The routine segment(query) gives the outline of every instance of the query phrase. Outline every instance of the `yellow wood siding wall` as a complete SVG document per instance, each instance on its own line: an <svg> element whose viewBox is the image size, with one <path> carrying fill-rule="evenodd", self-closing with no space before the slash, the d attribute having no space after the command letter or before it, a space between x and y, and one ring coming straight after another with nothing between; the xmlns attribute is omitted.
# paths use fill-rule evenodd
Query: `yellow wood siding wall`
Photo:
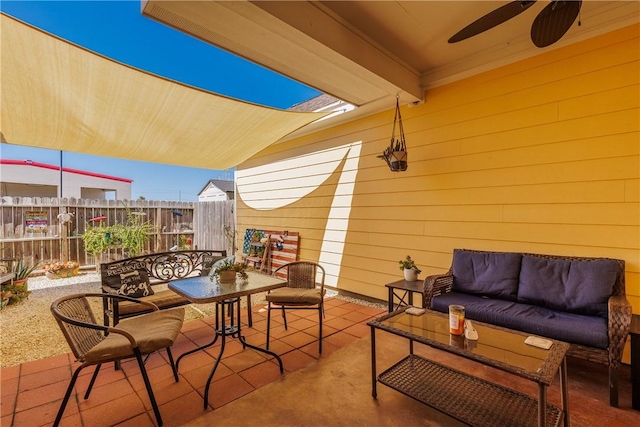
<svg viewBox="0 0 640 427"><path fill-rule="evenodd" d="M423 270L420 277L445 271L450 266L453 248L463 248L619 258L626 261L627 294L635 313L640 313L640 156L639 26L635 25L428 91L423 105L412 108L402 107L409 157L408 171L393 174L378 156L389 143L393 118L393 104L388 111L271 147L238 167L239 173L283 159L309 157L318 151L362 141L350 211L344 211L348 224L336 287L386 300L384 284L402 277L397 262L409 253ZM318 260L327 226L330 208L345 161L320 186L301 199L276 210L255 210L244 204L242 187L238 199L238 230L242 236L246 228L288 229L301 232L300 259ZM290 181L269 179L267 185L286 189Z"/></svg>

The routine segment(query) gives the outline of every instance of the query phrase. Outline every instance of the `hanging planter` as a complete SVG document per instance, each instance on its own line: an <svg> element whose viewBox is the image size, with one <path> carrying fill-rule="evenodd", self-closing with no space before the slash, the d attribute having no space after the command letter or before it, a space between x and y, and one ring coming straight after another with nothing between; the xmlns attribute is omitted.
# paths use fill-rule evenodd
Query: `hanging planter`
<svg viewBox="0 0 640 427"><path fill-rule="evenodd" d="M406 171L408 166L407 161L407 154L406 150L404 151L394 151L391 153L389 165L391 171L396 172L402 171Z"/></svg>
<svg viewBox="0 0 640 427"><path fill-rule="evenodd" d="M386 148L382 155L378 156L386 161L391 171L394 172L406 171L408 166L408 156L405 137L403 127L402 119L399 106L399 94L396 97L396 107L392 132L390 146ZM397 139L395 135L397 124L399 131L399 136Z"/></svg>

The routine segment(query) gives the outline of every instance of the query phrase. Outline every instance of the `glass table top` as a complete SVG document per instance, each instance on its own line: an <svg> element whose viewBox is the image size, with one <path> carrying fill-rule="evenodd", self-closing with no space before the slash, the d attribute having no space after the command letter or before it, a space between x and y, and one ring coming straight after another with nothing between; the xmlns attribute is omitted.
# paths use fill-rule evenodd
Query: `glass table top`
<svg viewBox="0 0 640 427"><path fill-rule="evenodd" d="M567 343L554 340L551 348L547 350L524 344L528 334L474 321L472 323L478 334L478 340L469 340L462 336L453 335L449 333L449 320L447 314L427 310L423 315L412 315L402 312L395 312L370 322L370 326L397 334L422 343L497 367L504 370L547 383L551 382L569 347Z"/></svg>
<svg viewBox="0 0 640 427"><path fill-rule="evenodd" d="M275 289L286 285L286 281L280 278L249 271L247 280L238 279L234 282L230 283L220 283L219 281L208 276L187 278L170 281L168 287L172 290L193 302L202 303L209 303Z"/></svg>

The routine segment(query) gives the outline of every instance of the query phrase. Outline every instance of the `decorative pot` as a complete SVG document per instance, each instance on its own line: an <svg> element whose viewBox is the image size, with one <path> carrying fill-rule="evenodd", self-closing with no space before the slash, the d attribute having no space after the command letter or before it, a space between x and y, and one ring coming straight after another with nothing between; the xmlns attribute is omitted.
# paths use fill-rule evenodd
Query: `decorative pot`
<svg viewBox="0 0 640 427"><path fill-rule="evenodd" d="M413 269L404 269L404 277L406 281L417 281L418 279L418 273Z"/></svg>
<svg viewBox="0 0 640 427"><path fill-rule="evenodd" d="M226 271L221 271L219 274L219 282L222 283L230 283L235 282L236 278L236 271L232 270L224 270Z"/></svg>
<svg viewBox="0 0 640 427"><path fill-rule="evenodd" d="M19 280L14 280L12 284L16 289L24 291L28 291L28 279L17 279Z"/></svg>
<svg viewBox="0 0 640 427"><path fill-rule="evenodd" d="M394 172L406 171L408 166L407 159L407 151L392 151L391 158L389 162L390 170Z"/></svg>

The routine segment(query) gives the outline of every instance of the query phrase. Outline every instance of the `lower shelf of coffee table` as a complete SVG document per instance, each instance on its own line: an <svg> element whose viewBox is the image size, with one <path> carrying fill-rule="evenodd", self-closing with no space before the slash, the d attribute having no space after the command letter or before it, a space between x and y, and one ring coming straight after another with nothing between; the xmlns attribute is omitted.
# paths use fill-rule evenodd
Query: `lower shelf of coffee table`
<svg viewBox="0 0 640 427"><path fill-rule="evenodd" d="M467 424L474 426L537 426L538 401L530 396L484 380L415 355L410 355L405 358L382 373L378 377L379 382ZM559 426L563 420L563 412L554 405L547 404L546 413L546 426Z"/></svg>

